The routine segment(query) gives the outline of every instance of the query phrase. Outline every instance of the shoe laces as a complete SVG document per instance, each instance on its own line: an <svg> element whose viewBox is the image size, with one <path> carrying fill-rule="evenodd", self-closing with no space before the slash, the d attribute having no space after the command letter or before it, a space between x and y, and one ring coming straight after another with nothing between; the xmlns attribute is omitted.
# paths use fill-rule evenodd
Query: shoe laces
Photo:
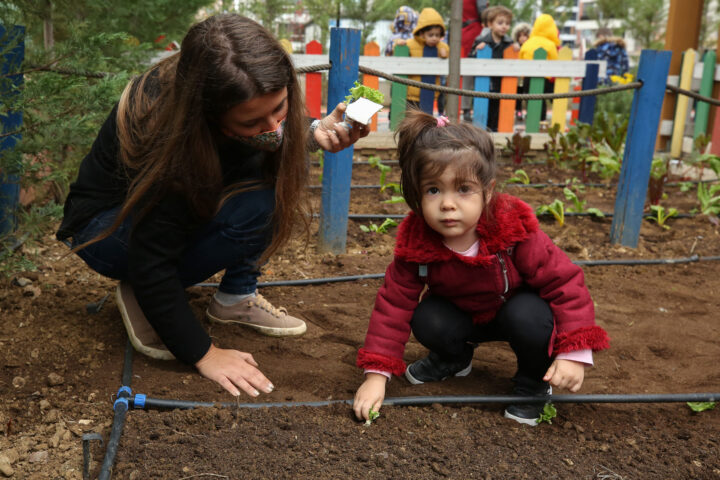
<svg viewBox="0 0 720 480"><path fill-rule="evenodd" d="M249 302L249 306L256 306L261 309L266 311L275 317L279 317L287 315L287 311L285 307L275 307L261 295L257 293L255 298Z"/></svg>

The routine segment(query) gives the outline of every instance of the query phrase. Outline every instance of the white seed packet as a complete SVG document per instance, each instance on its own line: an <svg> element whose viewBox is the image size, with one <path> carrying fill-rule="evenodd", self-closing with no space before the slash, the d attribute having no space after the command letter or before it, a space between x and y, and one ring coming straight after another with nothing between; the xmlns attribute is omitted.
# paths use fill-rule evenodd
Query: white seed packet
<svg viewBox="0 0 720 480"><path fill-rule="evenodd" d="M368 125L373 116L383 108L382 105L371 101L366 98L361 97L348 105L345 113L346 119L355 121L364 125Z"/></svg>

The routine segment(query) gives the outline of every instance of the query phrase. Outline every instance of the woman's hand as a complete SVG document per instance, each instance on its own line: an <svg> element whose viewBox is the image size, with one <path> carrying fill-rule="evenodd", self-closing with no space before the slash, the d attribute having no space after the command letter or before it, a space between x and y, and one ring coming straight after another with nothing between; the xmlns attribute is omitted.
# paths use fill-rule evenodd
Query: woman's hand
<svg viewBox="0 0 720 480"><path fill-rule="evenodd" d="M367 373L365 381L358 389L354 398L353 409L358 420L369 420L369 412L371 409L376 412L379 412L385 393L385 386L388 380L384 375L376 373Z"/></svg>
<svg viewBox="0 0 720 480"><path fill-rule="evenodd" d="M238 387L252 397L257 397L261 391L267 393L273 392L274 386L260 371L257 363L253 358L251 354L230 349L221 349L211 344L210 349L195 365L201 375L219 384L235 397L240 395Z"/></svg>
<svg viewBox="0 0 720 480"><path fill-rule="evenodd" d="M580 390L584 377L584 371L585 367L583 363L570 360L560 359L555 359L546 373L543 378L544 381L548 381L553 386L562 389L566 389L574 393Z"/></svg>
<svg viewBox="0 0 720 480"><path fill-rule="evenodd" d="M343 116L347 107L344 103L340 103L331 114L322 119L314 132L314 136L317 143L325 150L332 153L338 152L348 147L356 142L359 138L367 136L369 132L368 127L356 122L349 124L343 121Z"/></svg>

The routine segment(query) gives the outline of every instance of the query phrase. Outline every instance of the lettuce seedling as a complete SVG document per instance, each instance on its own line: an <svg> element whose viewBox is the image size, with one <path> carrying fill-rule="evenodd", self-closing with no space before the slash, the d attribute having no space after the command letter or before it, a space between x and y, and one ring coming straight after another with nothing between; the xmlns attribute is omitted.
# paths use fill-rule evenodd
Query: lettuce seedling
<svg viewBox="0 0 720 480"><path fill-rule="evenodd" d="M553 404L549 403L544 405L543 411L537 421L538 424L545 422L552 425L552 419L557 416L557 411Z"/></svg>
<svg viewBox="0 0 720 480"><path fill-rule="evenodd" d="M390 218L386 218L382 224L378 226L378 224L370 223L369 227L364 225L360 225L359 227L362 231L367 233L371 232L383 234L387 233L389 228L397 226L398 222Z"/></svg>
<svg viewBox="0 0 720 480"><path fill-rule="evenodd" d="M345 97L345 103L348 104L360 98L365 98L375 103L382 104L384 100L384 95L378 90L360 84L359 82L355 81L354 86L349 89L350 94Z"/></svg>
<svg viewBox="0 0 720 480"><path fill-rule="evenodd" d="M365 423L366 426L371 425L373 421L377 419L380 415L381 414L377 411L376 411L371 407L369 410L368 414L368 418Z"/></svg>
<svg viewBox="0 0 720 480"><path fill-rule="evenodd" d="M687 402L687 405L695 412L700 412L713 409L716 405L716 402Z"/></svg>

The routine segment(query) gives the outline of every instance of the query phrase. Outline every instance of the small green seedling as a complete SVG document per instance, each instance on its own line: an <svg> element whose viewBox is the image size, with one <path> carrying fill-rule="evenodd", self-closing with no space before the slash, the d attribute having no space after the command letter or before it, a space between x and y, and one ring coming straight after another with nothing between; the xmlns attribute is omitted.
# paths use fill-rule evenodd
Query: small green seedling
<svg viewBox="0 0 720 480"><path fill-rule="evenodd" d="M390 199L388 200L383 201L383 203L388 204L394 204L406 202L403 196L401 195L392 195Z"/></svg>
<svg viewBox="0 0 720 480"><path fill-rule="evenodd" d="M371 425L373 421L377 419L380 415L381 414L377 411L376 411L371 407L369 410L368 414L368 418L365 422L365 426L367 426Z"/></svg>
<svg viewBox="0 0 720 480"><path fill-rule="evenodd" d="M368 226L360 225L360 229L364 232L371 232L383 234L387 232L389 228L397 226L398 222L390 218L386 218L383 223L379 226L373 223Z"/></svg>
<svg viewBox="0 0 720 480"><path fill-rule="evenodd" d="M717 402L687 402L687 405L695 412L701 412L715 408Z"/></svg>
<svg viewBox="0 0 720 480"><path fill-rule="evenodd" d="M669 218L679 215L676 208L670 208L666 211L664 207L660 205L651 205L650 208L655 213L655 217L649 217L650 220L656 221L658 225L665 229L670 229L670 226L665 224Z"/></svg>
<svg viewBox="0 0 720 480"><path fill-rule="evenodd" d="M706 215L716 215L720 214L720 185L715 185L707 186L702 182L698 184L697 196L700 204L700 211Z"/></svg>
<svg viewBox="0 0 720 480"><path fill-rule="evenodd" d="M580 200L577 196L573 191L566 187L565 186L563 192L567 200L573 201L573 207L569 208L568 207L568 211L579 213L588 213L598 217L604 217L604 213L598 209L593 207L585 209L586 200Z"/></svg>
<svg viewBox="0 0 720 480"><path fill-rule="evenodd" d="M557 411L553 404L549 403L544 405L543 411L537 421L538 424L545 422L552 425L552 419L557 416Z"/></svg>
<svg viewBox="0 0 720 480"><path fill-rule="evenodd" d="M514 176L508 179L506 183L518 183L526 185L530 184L530 179L527 173L523 169L519 169L514 172Z"/></svg>
<svg viewBox="0 0 720 480"><path fill-rule="evenodd" d="M371 101L380 104L382 104L384 100L384 95L378 90L365 86L361 84L357 81L355 81L354 86L349 89L349 94L345 98L345 103L347 104L351 102L360 98L366 98Z"/></svg>
<svg viewBox="0 0 720 480"><path fill-rule="evenodd" d="M555 199L551 204L547 205L542 205L536 209L536 214L541 215L550 212L556 220L561 228L564 226L564 204L559 199Z"/></svg>

